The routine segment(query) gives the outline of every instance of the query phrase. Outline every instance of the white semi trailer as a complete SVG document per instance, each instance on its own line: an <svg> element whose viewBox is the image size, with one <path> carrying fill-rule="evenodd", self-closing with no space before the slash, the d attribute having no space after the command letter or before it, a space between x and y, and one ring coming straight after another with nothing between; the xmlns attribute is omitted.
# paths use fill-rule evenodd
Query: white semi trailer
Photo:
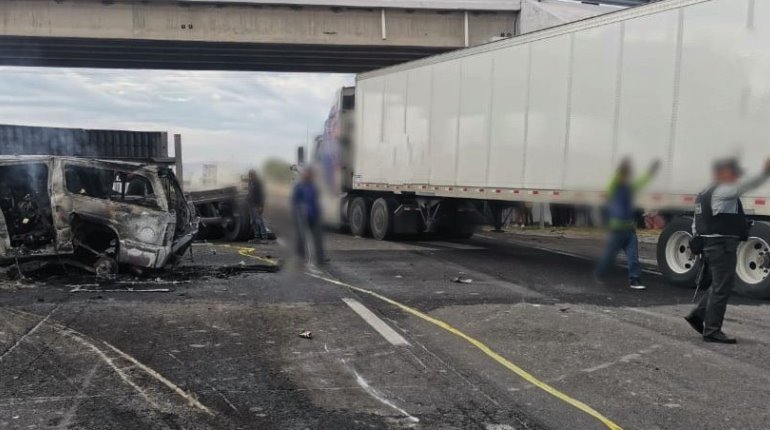
<svg viewBox="0 0 770 430"><path fill-rule="evenodd" d="M709 183L711 161L722 156L739 156L748 172L758 172L770 151L770 0L667 0L477 47L358 75L353 101L351 89L344 89L327 127L327 139L319 143L317 154L337 167L344 197L339 211L353 233L383 239L400 232L442 231L460 237L473 234L475 216L483 207L494 215L513 202L600 205L604 198L603 191L621 157L631 157L641 171L653 159L662 160L662 171L639 199L640 208L658 210L670 219L658 244L658 263L666 279L678 284L693 283L698 262L688 249L692 209L697 193ZM756 221L749 241L740 246L736 288L748 294L770 296L770 183L742 199L745 207ZM343 136L352 111L355 127L351 140Z"/></svg>

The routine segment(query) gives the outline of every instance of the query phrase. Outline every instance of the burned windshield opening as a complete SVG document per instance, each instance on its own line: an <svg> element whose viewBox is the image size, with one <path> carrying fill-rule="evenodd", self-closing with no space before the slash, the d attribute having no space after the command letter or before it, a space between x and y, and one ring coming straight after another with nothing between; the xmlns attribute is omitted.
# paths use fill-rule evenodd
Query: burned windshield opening
<svg viewBox="0 0 770 430"><path fill-rule="evenodd" d="M71 193L101 199L128 203L153 208L160 208L151 181L147 178L139 174L107 168L75 165L66 165L65 170L66 189Z"/></svg>

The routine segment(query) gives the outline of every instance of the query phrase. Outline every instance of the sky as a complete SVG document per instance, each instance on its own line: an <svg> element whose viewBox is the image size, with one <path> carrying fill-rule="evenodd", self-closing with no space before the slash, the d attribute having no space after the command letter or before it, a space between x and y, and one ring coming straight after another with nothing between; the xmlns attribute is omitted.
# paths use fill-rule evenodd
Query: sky
<svg viewBox="0 0 770 430"><path fill-rule="evenodd" d="M184 162L193 168L205 162L219 162L221 169L229 167L240 169L260 166L267 157L278 157L291 162L295 157L297 145L305 144L309 132L310 136L320 133L336 92L341 86L354 84L354 75L337 74L116 70L0 67L0 122L7 124L157 131L182 134Z"/></svg>

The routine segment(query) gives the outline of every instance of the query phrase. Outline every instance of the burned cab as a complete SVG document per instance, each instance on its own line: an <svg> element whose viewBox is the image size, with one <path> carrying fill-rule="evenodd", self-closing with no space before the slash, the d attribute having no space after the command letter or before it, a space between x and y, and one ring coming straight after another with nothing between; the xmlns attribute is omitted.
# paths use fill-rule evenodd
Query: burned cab
<svg viewBox="0 0 770 430"><path fill-rule="evenodd" d="M120 266L153 269L162 268L184 253L197 232L197 220L193 208L186 200L173 173L168 167L135 163L52 156L1 156L0 161L0 265L54 257L58 261L78 265L100 274L115 273Z"/></svg>

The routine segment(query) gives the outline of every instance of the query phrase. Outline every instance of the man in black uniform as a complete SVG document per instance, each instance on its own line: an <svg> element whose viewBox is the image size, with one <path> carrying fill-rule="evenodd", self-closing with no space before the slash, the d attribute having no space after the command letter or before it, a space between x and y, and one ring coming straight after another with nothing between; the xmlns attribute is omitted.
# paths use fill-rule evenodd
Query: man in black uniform
<svg viewBox="0 0 770 430"><path fill-rule="evenodd" d="M697 197L693 227L694 239L693 248L702 247L702 258L707 267L711 279L710 286L701 299L696 308L684 318L693 328L703 336L704 341L709 342L735 344L736 340L725 335L721 330L727 304L733 287L737 258L737 249L740 242L748 239L749 225L740 200L741 195L762 185L770 176L770 159L766 160L762 174L751 179L739 182L742 171L736 158L716 161L713 166L714 183Z"/></svg>

